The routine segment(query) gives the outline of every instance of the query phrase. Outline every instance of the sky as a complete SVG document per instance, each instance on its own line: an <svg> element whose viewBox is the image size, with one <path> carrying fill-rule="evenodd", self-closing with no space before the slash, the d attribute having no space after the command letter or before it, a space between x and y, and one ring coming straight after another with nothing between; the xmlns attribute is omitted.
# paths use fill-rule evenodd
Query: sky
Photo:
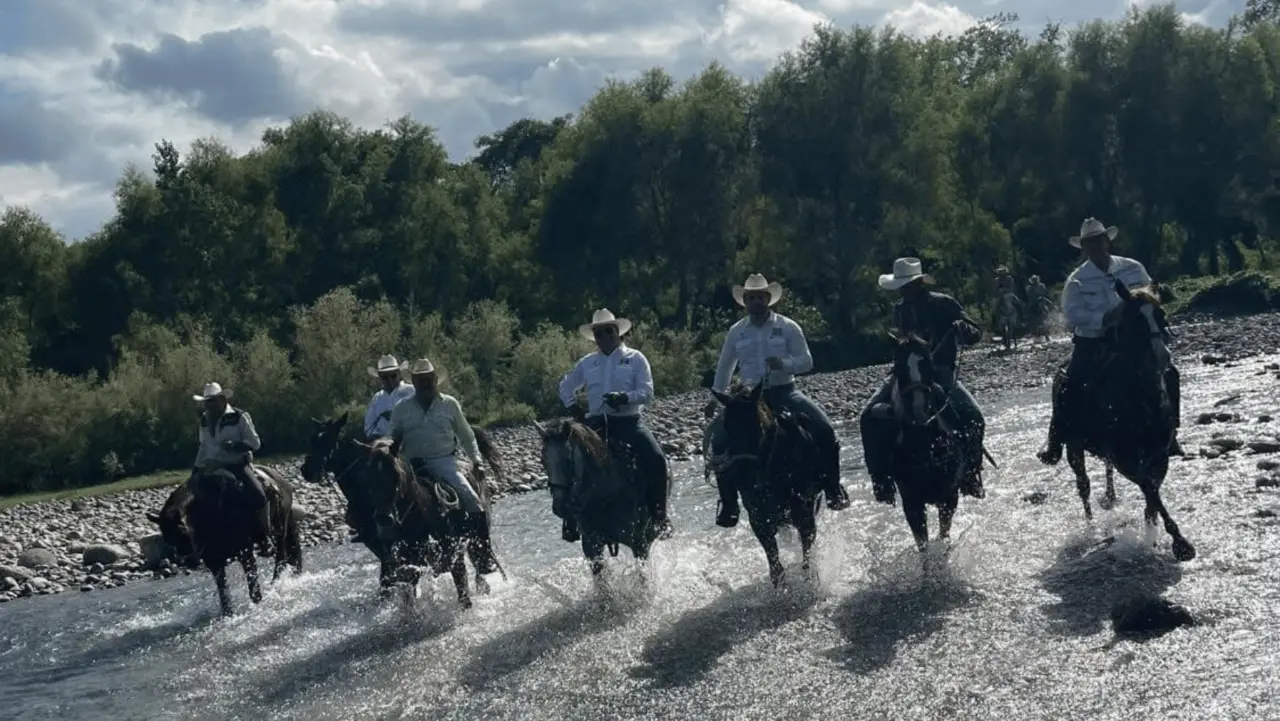
<svg viewBox="0 0 1280 721"><path fill-rule="evenodd" d="M744 77L759 77L779 55L797 46L817 25L891 25L914 35L961 32L978 18L1015 11L1031 32L1053 20L1069 27L1093 18L1122 18L1130 0L907 0L0 0L0 206L24 205L39 213L70 240L94 233L114 213L112 190L128 162L149 170L155 143L166 138L183 150L193 139L213 136L240 152L256 146L264 129L316 108L331 110L372 129L406 113L434 128L455 162L474 154L473 139L527 116L546 118L577 110L608 77L628 79L655 65L684 80L716 59ZM1242 7L1245 0L1182 0L1177 7L1191 21L1217 25Z"/></svg>

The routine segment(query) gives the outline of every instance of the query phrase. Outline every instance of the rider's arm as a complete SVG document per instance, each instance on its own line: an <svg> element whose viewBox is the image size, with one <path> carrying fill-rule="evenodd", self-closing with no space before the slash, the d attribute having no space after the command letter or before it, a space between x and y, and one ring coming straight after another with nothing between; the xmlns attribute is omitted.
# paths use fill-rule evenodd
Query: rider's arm
<svg viewBox="0 0 1280 721"><path fill-rule="evenodd" d="M788 356L782 360L783 370L793 375L807 373L813 369L814 361L802 329L796 322L787 322L784 331Z"/></svg>
<svg viewBox="0 0 1280 721"><path fill-rule="evenodd" d="M248 447L249 451L254 452L258 451L261 447L261 440L257 432L250 415L247 411L240 410L239 431L241 441Z"/></svg>
<svg viewBox="0 0 1280 721"><path fill-rule="evenodd" d="M982 339L982 331L980 327L963 309L959 302L953 298L947 298L944 306L948 317L956 331L958 339L963 345L974 345Z"/></svg>
<svg viewBox="0 0 1280 721"><path fill-rule="evenodd" d="M572 408L576 402L575 393L585 383L583 369L589 355L578 361L572 369L563 376L558 388L558 396L566 408Z"/></svg>
<svg viewBox="0 0 1280 721"><path fill-rule="evenodd" d="M1090 309L1085 303L1081 292L1081 283L1073 276L1068 279L1064 287L1062 298L1062 310L1068 326L1072 327L1091 328L1099 327L1102 323L1103 311Z"/></svg>
<svg viewBox="0 0 1280 721"><path fill-rule="evenodd" d="M206 441L206 433L203 421L197 435L198 447L196 458L193 463L193 468L202 468L208 457Z"/></svg>
<svg viewBox="0 0 1280 721"><path fill-rule="evenodd" d="M379 416L374 412L376 407L377 393L375 393L371 400L366 412L364 423L364 433L366 438L371 438L374 436L375 426Z"/></svg>
<svg viewBox="0 0 1280 721"><path fill-rule="evenodd" d="M402 404L398 404L393 408L388 430L388 434L397 445L403 442L404 432L404 422L405 414L408 410L409 406Z"/></svg>
<svg viewBox="0 0 1280 721"><path fill-rule="evenodd" d="M731 328L724 341L712 386L712 390L721 393L725 392L738 361L736 354L736 346L733 341L733 329Z"/></svg>
<svg viewBox="0 0 1280 721"><path fill-rule="evenodd" d="M462 410L459 402L451 397L440 399L446 401L449 407L451 425L462 448L475 463L480 464L482 459L474 433Z"/></svg>
<svg viewBox="0 0 1280 721"><path fill-rule="evenodd" d="M651 367L646 357L641 352L636 352L632 357L632 363L635 368L635 390L627 391L628 403L632 405L643 405L651 402L654 395L654 384Z"/></svg>

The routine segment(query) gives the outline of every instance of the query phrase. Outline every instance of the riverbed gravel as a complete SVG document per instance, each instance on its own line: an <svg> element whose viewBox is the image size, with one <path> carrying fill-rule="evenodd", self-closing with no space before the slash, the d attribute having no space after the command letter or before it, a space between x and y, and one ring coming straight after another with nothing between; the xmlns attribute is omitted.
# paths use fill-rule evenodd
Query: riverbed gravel
<svg viewBox="0 0 1280 721"><path fill-rule="evenodd" d="M171 488L157 488L82 499L31 503L0 511L0 602L70 591L85 592L186 573L166 560L167 551L145 513L161 508ZM1231 365L1250 357L1280 351L1280 313L1220 318L1201 315L1175 320L1175 356L1182 367L1198 364ZM961 355L961 378L980 403L1011 391L1046 386L1054 368L1068 356L1069 345L1063 337L1047 342L1023 342L1017 350L1007 354L989 339ZM827 411L856 455L860 456L856 423L859 410L888 373L885 365L801 377L797 384ZM688 461L700 455L707 392L701 390L657 399L648 410L648 422L673 461ZM302 518L306 546L347 542L348 532L342 520L344 500L333 486L304 483L298 472L299 461L272 465L295 483L295 503ZM498 428L490 432L504 459L506 474L498 490L499 496L538 490L546 485L539 459L538 434L532 426ZM1261 453L1280 451L1280 439L1261 431L1221 436L1198 450L1198 455L1207 459L1245 447ZM1233 419L1226 409L1197 414L1184 410L1183 425L1258 420L1269 426L1267 419ZM1259 460L1258 488L1280 487L1280 462ZM1280 377L1280 367L1263 368L1259 382L1275 384ZM844 480L853 493L865 493L864 479L855 477Z"/></svg>

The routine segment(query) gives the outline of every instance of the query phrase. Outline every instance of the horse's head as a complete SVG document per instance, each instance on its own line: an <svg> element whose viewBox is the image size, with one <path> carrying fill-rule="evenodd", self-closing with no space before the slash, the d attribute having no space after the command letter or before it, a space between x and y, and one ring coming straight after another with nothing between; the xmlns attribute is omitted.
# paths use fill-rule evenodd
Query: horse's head
<svg viewBox="0 0 1280 721"><path fill-rule="evenodd" d="M181 563L190 568L198 567L200 560L192 533L186 519L185 508L192 496L187 486L183 484L174 490L166 501L160 512L148 511L146 515L147 519L156 525L166 545L172 549L174 557Z"/></svg>
<svg viewBox="0 0 1280 721"><path fill-rule="evenodd" d="M726 449L730 466L740 461L745 461L762 468L762 446L765 439L775 427L776 420L762 397L763 385L762 381L753 388L739 387L727 394L713 391L714 396L724 405L723 420L727 443Z"/></svg>
<svg viewBox="0 0 1280 721"><path fill-rule="evenodd" d="M340 443L341 433L348 420L348 412L337 418L324 421L312 418L316 428L310 440L308 452L300 468L300 472L304 480L313 483L320 482L328 470L334 453Z"/></svg>
<svg viewBox="0 0 1280 721"><path fill-rule="evenodd" d="M558 505L568 502L566 494L577 482L590 475L590 469L603 469L609 460L608 450L600 436L586 426L571 419L565 419L546 425L534 423L542 438L541 459L554 500Z"/></svg>
<svg viewBox="0 0 1280 721"><path fill-rule="evenodd" d="M1166 314L1155 291L1149 287L1130 289L1117 280L1114 288L1122 301L1117 322L1109 333L1109 339L1114 349L1124 360L1126 367L1138 374L1156 376L1162 375L1170 359L1167 344L1172 338Z"/></svg>
<svg viewBox="0 0 1280 721"><path fill-rule="evenodd" d="M398 444L389 439L378 439L370 443L352 441L353 445L364 453L368 462L361 465L359 483L368 491L368 497L379 539L386 541L396 540L399 536L401 524L414 505L429 505L429 499L400 458Z"/></svg>
<svg viewBox="0 0 1280 721"><path fill-rule="evenodd" d="M906 427L926 427L936 417L945 402L945 396L937 382L930 345L918 335L910 333L902 336L894 336L895 350L893 369L894 388L893 395L895 417Z"/></svg>

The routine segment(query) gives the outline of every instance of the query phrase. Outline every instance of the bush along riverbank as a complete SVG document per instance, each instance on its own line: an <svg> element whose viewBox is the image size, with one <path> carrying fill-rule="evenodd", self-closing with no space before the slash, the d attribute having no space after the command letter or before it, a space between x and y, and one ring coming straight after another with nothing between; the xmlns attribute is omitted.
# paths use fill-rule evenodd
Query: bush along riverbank
<svg viewBox="0 0 1280 721"><path fill-rule="evenodd" d="M160 508L172 488L162 487L84 498L36 502L0 510L0 602L67 591L106 589L143 579L164 578L185 572L168 563L167 551L144 514ZM1197 317L1177 323L1175 353L1181 364L1231 364L1248 357L1280 350L1280 314L1220 318ZM1066 357L1068 346L1061 340L1026 345L1012 355L998 351L988 342L963 353L962 377L982 404L1004 393L1027 387L1045 386L1054 367ZM860 456L856 420L859 410L888 372L885 365L803 377L797 382L828 411L852 452ZM674 462L699 460L704 422L701 411L707 397L705 390L658 398L648 410L649 423ZM298 473L299 461L271 464L295 483L298 512L303 520L304 542L309 546L345 542L348 534L342 516L346 503L333 485L303 483ZM498 496L543 489L546 480L540 464L538 434L530 424L491 430L507 471ZM1211 458L1249 445L1263 450L1280 445L1274 438L1225 437L1212 440L1200 453ZM1259 488L1280 485L1280 464L1260 463ZM1224 421L1213 413L1194 416L1184 411L1184 425ZM853 494L865 494L865 479L861 475L844 479Z"/></svg>

